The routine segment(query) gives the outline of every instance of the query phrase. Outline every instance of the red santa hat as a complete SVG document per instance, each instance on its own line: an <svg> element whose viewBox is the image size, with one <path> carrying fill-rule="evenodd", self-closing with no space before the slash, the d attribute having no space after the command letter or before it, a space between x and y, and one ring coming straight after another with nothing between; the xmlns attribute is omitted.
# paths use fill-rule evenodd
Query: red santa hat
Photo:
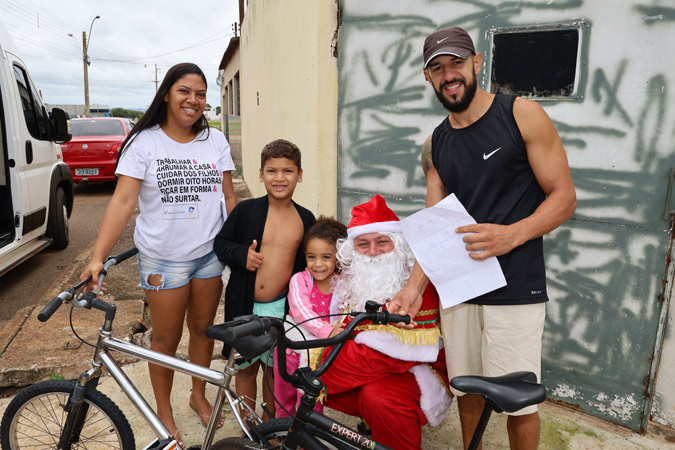
<svg viewBox="0 0 675 450"><path fill-rule="evenodd" d="M352 240L355 238L364 234L388 232L401 233L402 230L400 226L399 219L393 211L387 206L384 198L377 193L372 199L365 203L355 206L352 210L352 218L348 226L348 239Z"/></svg>

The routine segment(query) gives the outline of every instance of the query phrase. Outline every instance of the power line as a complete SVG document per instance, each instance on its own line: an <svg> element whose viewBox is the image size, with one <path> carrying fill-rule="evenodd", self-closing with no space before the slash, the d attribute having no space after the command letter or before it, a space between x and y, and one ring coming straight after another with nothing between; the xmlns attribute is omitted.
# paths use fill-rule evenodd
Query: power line
<svg viewBox="0 0 675 450"><path fill-rule="evenodd" d="M8 6L14 6L18 11L27 16L31 18L31 22L34 15L37 19L39 17L39 23L46 26L54 31L58 34L65 33L69 32L64 28L57 22L53 22L47 18L47 16L40 17L39 15L39 11L34 11L30 13L26 11L26 5L13 0L4 0Z"/></svg>
<svg viewBox="0 0 675 450"><path fill-rule="evenodd" d="M118 58L122 58L129 61L146 61L152 59L160 58L166 56L197 48L202 48L219 40L231 37L231 32L221 37L207 37L188 46L176 50L172 50L162 53L154 55L146 55L131 57L127 57L113 53L97 45L95 49L102 51ZM138 45L137 40L134 44L137 48ZM219 45L218 49L223 49ZM99 39L101 42L103 39Z"/></svg>
<svg viewBox="0 0 675 450"><path fill-rule="evenodd" d="M67 33L67 31L61 27L52 24L47 20L40 18L38 23L38 13L36 12L32 14L26 11L24 7L7 3L4 4L0 3L0 9L4 10L21 21L43 32L51 34L53 36L63 38ZM2 21L8 29L16 29L16 23L3 20Z"/></svg>
<svg viewBox="0 0 675 450"><path fill-rule="evenodd" d="M59 47L53 46L41 41L37 41L29 36L24 35L13 30L10 30L10 34L13 39L25 42L30 45L46 50L66 56L76 58L80 58L75 54Z"/></svg>
<svg viewBox="0 0 675 450"><path fill-rule="evenodd" d="M221 37L212 37L210 36L187 46L182 48L178 49L155 55L148 55L136 57L132 58L132 60L145 60L158 58L169 55L182 52L188 50L205 46L207 44L212 43L218 40L227 38L233 34L229 33Z"/></svg>
<svg viewBox="0 0 675 450"><path fill-rule="evenodd" d="M58 82L61 88L51 88L54 94L72 94L78 90L75 84L77 73L76 63L81 62L81 49L77 38L69 34L74 31L72 26L83 8L89 9L89 2L53 0L42 9L37 6L38 0L0 0L0 20L16 42L21 56L29 66L42 63L52 67L59 67L58 72L71 79L69 83L60 81L56 74L33 69L33 75L38 78L38 84ZM123 31L123 24L116 24L113 13L108 15L103 7L100 14L109 20L104 35L95 33L88 55L97 65L97 71L139 73L139 65L146 64L151 68L153 63L164 72L175 63L177 59L186 58L197 64L207 73L217 72L217 65L232 33L228 28L221 28L222 22L215 21L211 26L198 28L203 36L192 34L186 39L179 41L177 32L170 33L167 40L161 37L162 30L155 31L157 37L132 38L150 30L145 26L130 28L130 32ZM98 90L117 84L116 80L108 80L105 85L97 85ZM134 90L133 81L124 81L125 90ZM79 90L83 85L80 79ZM64 20L59 17L65 13Z"/></svg>
<svg viewBox="0 0 675 450"><path fill-rule="evenodd" d="M99 44L103 41L119 45L120 41L112 39L97 38L95 46L93 44L89 55L91 60L142 64L152 60L176 54L198 48L202 48L233 36L232 32L227 32L224 29L183 47L162 52L157 54L128 57L111 52ZM14 39L22 41L39 48L74 58L78 58L79 49L74 48L72 52L25 34L15 29L3 20L1 21L6 24L8 30ZM100 51L113 56L114 58L97 57L91 56L91 50ZM48 32L53 36L65 41L68 34L64 28L63 34L52 32ZM19 17L23 22L31 22L23 17ZM133 45L138 46L138 41L134 41ZM2 4L0 4L0 9L5 9ZM165 44L160 47L168 47ZM222 48L214 46L214 48ZM12 12L13 15L18 16Z"/></svg>
<svg viewBox="0 0 675 450"><path fill-rule="evenodd" d="M123 44L127 44L137 46L139 42L138 39L111 38L102 35L99 39L100 42L108 42L116 45ZM196 45L213 38L217 39L231 37L233 33L224 28L211 35L205 37L189 45ZM164 39L160 42L143 42L146 46L169 47L177 45L185 45L183 41L173 41Z"/></svg>

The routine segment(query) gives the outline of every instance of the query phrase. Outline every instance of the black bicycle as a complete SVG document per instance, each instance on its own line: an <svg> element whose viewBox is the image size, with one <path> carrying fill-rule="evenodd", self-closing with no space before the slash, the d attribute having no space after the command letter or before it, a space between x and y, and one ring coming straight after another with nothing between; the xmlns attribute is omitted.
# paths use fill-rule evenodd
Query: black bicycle
<svg viewBox="0 0 675 450"><path fill-rule="evenodd" d="M314 410L319 395L324 386L319 377L327 371L354 330L361 322L369 320L376 324L409 323L410 317L391 314L386 311L377 311L381 306L374 302L368 302L365 312L351 314L354 318L341 333L331 338L306 341L292 341L286 337L283 320L252 315L209 328L206 336L228 343L244 358L252 358L271 348L276 344L279 372L282 378L296 388L302 389L304 393L294 417L270 420L258 425L251 423L250 433L255 442L242 443L241 439L232 438L218 442L222 445L231 444L226 448L237 449L249 448L266 449L292 449L321 450L331 448L352 450L357 449L383 450L387 447L356 431ZM484 409L469 448L477 449L492 412L514 412L527 406L543 402L546 397L545 387L537 382L536 375L531 372L518 372L499 377L462 376L451 379L451 385L462 392L481 395L485 401ZM319 347L332 347L319 366L312 371L307 367L299 367L292 375L286 371L286 349L302 350Z"/></svg>

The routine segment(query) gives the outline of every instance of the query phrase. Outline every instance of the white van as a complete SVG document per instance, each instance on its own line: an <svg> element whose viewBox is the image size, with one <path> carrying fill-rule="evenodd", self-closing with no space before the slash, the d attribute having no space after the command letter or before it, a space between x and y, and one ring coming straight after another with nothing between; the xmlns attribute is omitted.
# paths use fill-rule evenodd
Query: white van
<svg viewBox="0 0 675 450"><path fill-rule="evenodd" d="M48 114L43 104L40 93L33 85L25 65L17 55L16 49L4 27L0 24L0 276L49 245L57 249L63 249L69 244L68 223L73 204L73 183L70 170L63 160L59 143L68 141L70 137L68 123L65 112L56 108Z"/></svg>

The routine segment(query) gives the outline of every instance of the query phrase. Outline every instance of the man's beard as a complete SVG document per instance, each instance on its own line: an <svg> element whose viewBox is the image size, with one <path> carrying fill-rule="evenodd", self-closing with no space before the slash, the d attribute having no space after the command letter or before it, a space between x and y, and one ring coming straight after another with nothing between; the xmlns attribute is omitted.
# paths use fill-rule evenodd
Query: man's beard
<svg viewBox="0 0 675 450"><path fill-rule="evenodd" d="M372 257L357 253L353 247L353 241L344 241L337 255L343 268L336 283L333 296L338 305L339 312L364 311L366 301L372 300L382 305L392 298L405 286L412 270L415 261L412 252L404 238L400 235L400 239L395 239L395 246L394 251Z"/></svg>
<svg viewBox="0 0 675 450"><path fill-rule="evenodd" d="M434 87L437 98L448 111L452 113L459 113L464 111L468 108L474 97L477 89L477 78L475 72L474 72L472 80L467 84L466 80L458 78L442 84L437 91ZM465 88L463 96L456 100L452 101L448 100L443 94L443 88L447 85L458 82L458 81L462 83Z"/></svg>

